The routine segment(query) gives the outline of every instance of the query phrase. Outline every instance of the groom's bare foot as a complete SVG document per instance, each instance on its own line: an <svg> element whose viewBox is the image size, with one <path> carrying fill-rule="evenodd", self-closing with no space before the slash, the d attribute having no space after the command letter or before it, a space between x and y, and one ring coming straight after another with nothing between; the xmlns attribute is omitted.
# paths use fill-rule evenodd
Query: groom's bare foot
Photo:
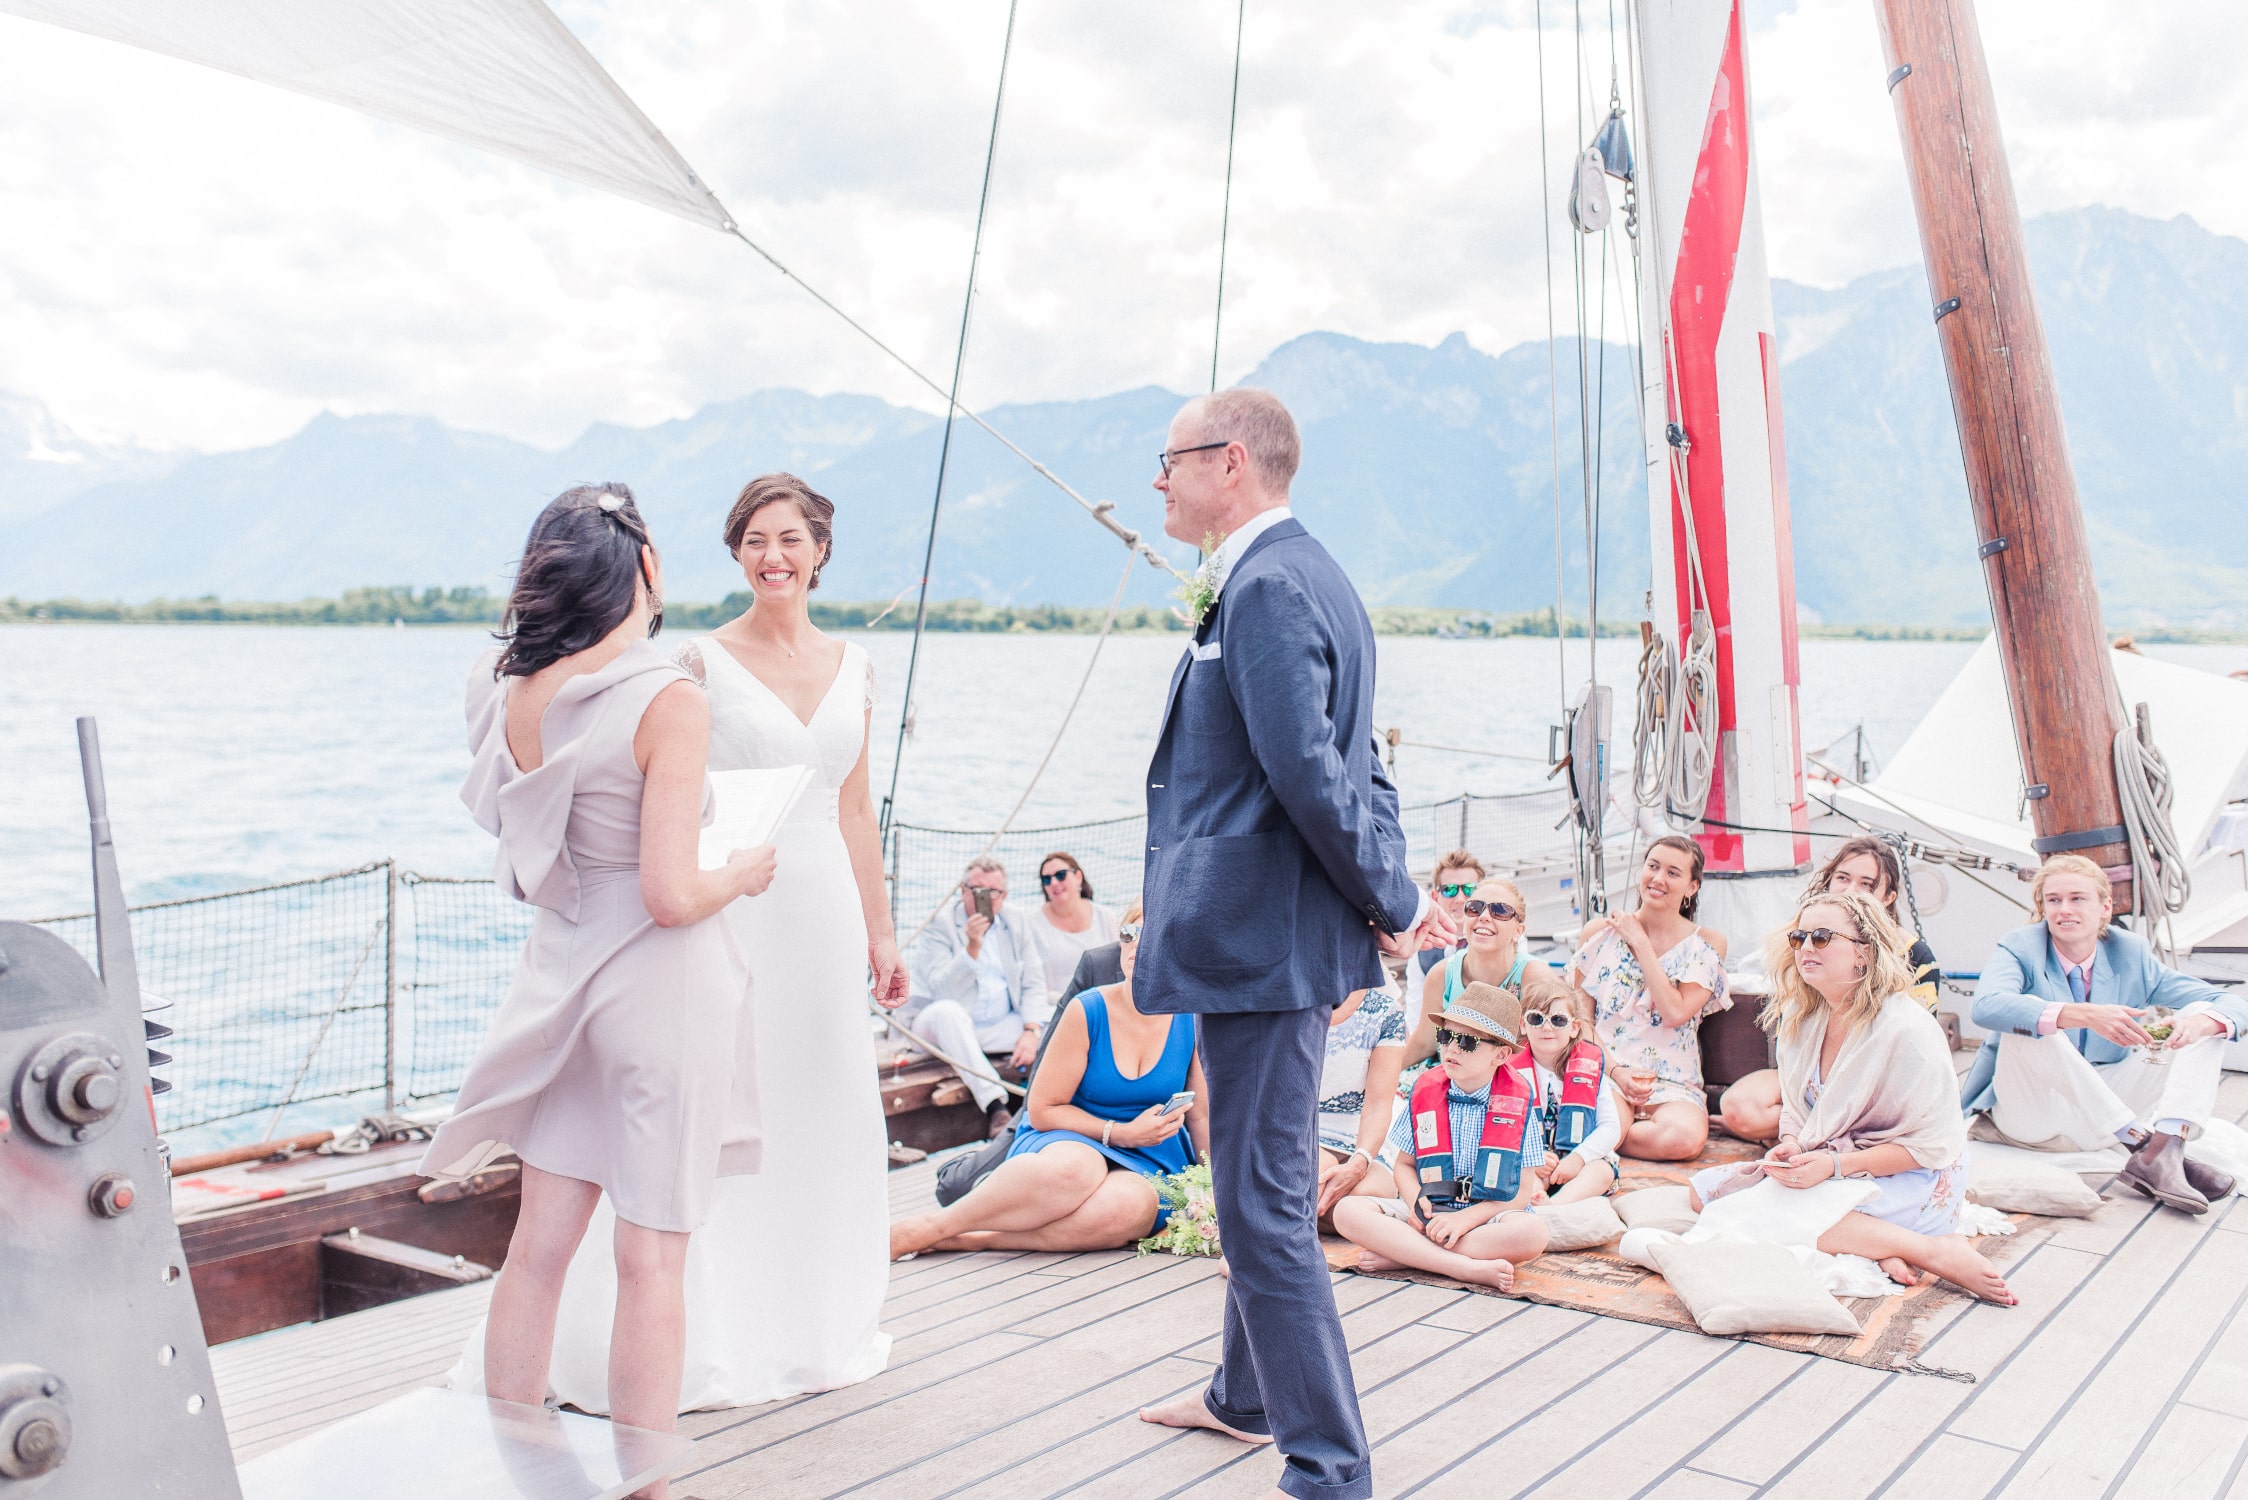
<svg viewBox="0 0 2248 1500"><path fill-rule="evenodd" d="M1142 1408L1139 1414L1141 1421L1177 1428L1199 1428L1213 1431L1251 1445L1268 1445L1273 1441L1272 1436L1241 1431L1222 1422L1209 1409L1201 1392L1197 1390L1158 1405Z"/></svg>

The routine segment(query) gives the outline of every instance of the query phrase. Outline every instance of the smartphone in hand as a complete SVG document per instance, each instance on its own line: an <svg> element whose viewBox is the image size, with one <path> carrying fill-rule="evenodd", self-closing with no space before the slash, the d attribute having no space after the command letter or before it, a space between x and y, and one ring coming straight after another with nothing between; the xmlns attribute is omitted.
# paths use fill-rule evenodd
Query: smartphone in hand
<svg viewBox="0 0 2248 1500"><path fill-rule="evenodd" d="M1192 1106L1196 1096L1192 1090L1176 1092L1161 1108L1158 1117L1168 1117Z"/></svg>
<svg viewBox="0 0 2248 1500"><path fill-rule="evenodd" d="M995 915L995 909L991 893L986 887L969 887L973 908L976 914L991 920Z"/></svg>

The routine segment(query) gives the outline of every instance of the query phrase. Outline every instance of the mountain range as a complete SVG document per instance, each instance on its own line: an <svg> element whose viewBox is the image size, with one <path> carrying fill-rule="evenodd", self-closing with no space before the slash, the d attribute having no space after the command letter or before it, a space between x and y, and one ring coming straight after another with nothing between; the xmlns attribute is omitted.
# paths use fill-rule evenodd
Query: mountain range
<svg viewBox="0 0 2248 1500"><path fill-rule="evenodd" d="M560 453L407 415L321 416L279 444L218 454L158 453L79 440L29 398L0 396L0 594L20 597L293 599L373 583L480 584L499 589L535 507L573 481L622 478L641 496L676 598L715 599L742 586L718 533L734 491L754 472L798 471L839 503L838 544L823 590L830 599L890 599L918 579L943 426L940 417L866 396L773 389L726 401L651 428L596 425ZM2032 220L2029 245L2109 623L2241 628L2248 615L2248 241L2096 207ZM1456 333L1432 348L1310 332L1276 349L1247 380L1287 399L1305 431L1296 510L1344 562L1370 601L1516 613L1553 602L1557 463L1542 342L1489 355ZM1827 289L1775 282L1799 601L1808 619L1851 623L1966 625L1988 617L1950 406L1921 269L1907 266ZM998 603L1100 604L1115 590L1122 550L1043 480L972 425L956 426L931 590ZM1181 395L1150 387L1087 400L1009 405L985 413L1010 438L1184 562L1192 550L1161 539L1153 460ZM1603 618L1629 618L1646 586L1649 544L1630 351L1614 344L1584 349L1603 394L1596 431ZM1584 608L1584 451L1572 422L1579 346L1563 339L1551 353L1564 390L1558 448L1562 569L1572 611ZM1127 598L1161 602L1169 581L1140 567Z"/></svg>

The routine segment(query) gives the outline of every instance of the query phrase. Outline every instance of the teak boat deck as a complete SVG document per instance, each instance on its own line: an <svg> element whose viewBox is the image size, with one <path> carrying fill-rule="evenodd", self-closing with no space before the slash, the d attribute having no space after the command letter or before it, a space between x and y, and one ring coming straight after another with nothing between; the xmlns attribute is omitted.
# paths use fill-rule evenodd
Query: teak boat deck
<svg viewBox="0 0 2248 1500"><path fill-rule="evenodd" d="M2099 1214L2064 1227L2007 1267L2020 1307L1956 1306L1936 1318L1923 1359L1976 1374L1976 1384L1864 1367L1527 1303L1350 1275L1335 1277L1383 1496L1862 1496L2248 1496L2248 1212L2233 1198L2200 1220L2160 1208L2112 1183ZM1214 1360L1222 1287L1212 1263L1124 1253L932 1255L895 1267L885 1323L897 1341L885 1374L845 1390L682 1419L698 1459L673 1485L674 1497L881 1495L903 1497L1260 1496L1276 1477L1278 1458L1206 1433L1176 1433L1134 1421L1138 1406L1200 1385ZM213 1351L221 1401L239 1456L249 1457L445 1374L489 1298L486 1282L225 1345ZM934 1167L927 1162L890 1175L894 1213L926 1206ZM2248 1116L2248 1076L2227 1075L2222 1099L2230 1117Z"/></svg>

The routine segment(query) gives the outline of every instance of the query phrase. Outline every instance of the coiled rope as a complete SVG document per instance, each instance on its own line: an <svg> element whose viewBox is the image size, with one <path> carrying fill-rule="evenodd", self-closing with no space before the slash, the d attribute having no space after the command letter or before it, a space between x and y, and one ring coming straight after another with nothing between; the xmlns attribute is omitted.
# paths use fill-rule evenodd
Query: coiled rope
<svg viewBox="0 0 2248 1500"><path fill-rule="evenodd" d="M2113 742L2113 762L2133 872L2133 909L2148 925L2147 937L2153 942L2152 924L2161 923L2163 937L2156 947L2175 956L2167 918L2185 906L2193 893L2190 868L2170 815L2175 789L2166 760L2154 742L2149 706L2142 702L2136 706L2133 724L2118 731Z"/></svg>

